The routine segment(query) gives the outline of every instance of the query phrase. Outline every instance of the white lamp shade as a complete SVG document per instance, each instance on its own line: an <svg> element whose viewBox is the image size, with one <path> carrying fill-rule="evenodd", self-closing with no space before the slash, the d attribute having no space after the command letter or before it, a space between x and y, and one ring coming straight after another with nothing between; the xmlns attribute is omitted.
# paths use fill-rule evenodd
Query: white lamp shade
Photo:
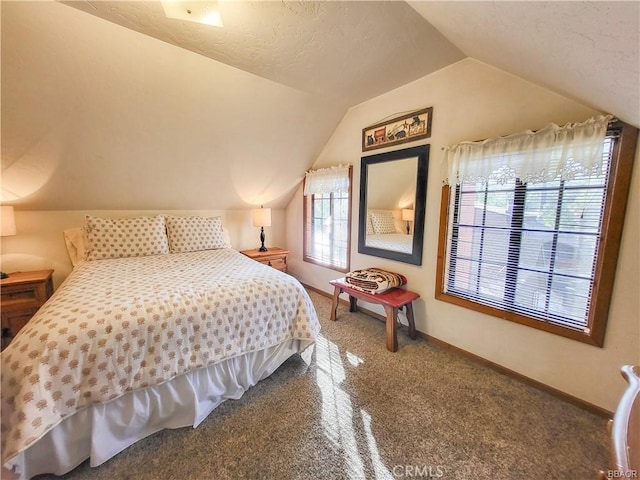
<svg viewBox="0 0 640 480"><path fill-rule="evenodd" d="M415 213L413 209L402 209L402 220L405 221L414 221L414 217Z"/></svg>
<svg viewBox="0 0 640 480"><path fill-rule="evenodd" d="M14 206L0 206L0 218L1 222L0 229L0 236L11 236L16 235L16 227L14 213Z"/></svg>
<svg viewBox="0 0 640 480"><path fill-rule="evenodd" d="M271 226L271 208L261 208L259 209L253 209L253 225L257 227L267 227Z"/></svg>

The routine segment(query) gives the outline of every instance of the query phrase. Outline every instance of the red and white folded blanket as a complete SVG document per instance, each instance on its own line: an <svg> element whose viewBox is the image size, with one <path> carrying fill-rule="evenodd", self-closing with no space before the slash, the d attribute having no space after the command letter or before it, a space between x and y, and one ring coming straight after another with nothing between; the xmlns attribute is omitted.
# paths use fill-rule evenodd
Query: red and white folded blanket
<svg viewBox="0 0 640 480"><path fill-rule="evenodd" d="M345 281L353 288L368 293L376 294L381 293L390 289L398 287L407 283L406 277L400 274L373 267L367 269L357 270L350 272L345 275Z"/></svg>

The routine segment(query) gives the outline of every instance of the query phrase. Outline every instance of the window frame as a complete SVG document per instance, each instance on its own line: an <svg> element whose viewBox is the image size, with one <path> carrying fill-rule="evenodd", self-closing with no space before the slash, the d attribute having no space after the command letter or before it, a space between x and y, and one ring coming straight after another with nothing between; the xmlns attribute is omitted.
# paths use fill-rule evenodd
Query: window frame
<svg viewBox="0 0 640 480"><path fill-rule="evenodd" d="M631 175L635 156L638 137L638 129L622 122L617 121L609 125L608 131L616 131L620 134L614 141L608 182L606 186L606 196L602 218L601 237L597 248L594 282L587 320L587 331L575 330L515 312L483 304L445 292L444 289L446 284L447 238L449 223L450 196L455 193L455 186L442 185L438 245L436 266L435 299L459 306L592 345L603 348L622 233L631 183Z"/></svg>
<svg viewBox="0 0 640 480"><path fill-rule="evenodd" d="M317 265L344 273L350 272L351 242L352 197L352 175L353 167L349 165L348 172L348 178L349 182L348 193L347 234L346 259L346 267L341 267L331 263L323 262L309 255L308 247L313 218L312 210L313 206L313 199L315 195L303 195L303 261L309 263ZM306 178L303 184L303 192L306 181Z"/></svg>

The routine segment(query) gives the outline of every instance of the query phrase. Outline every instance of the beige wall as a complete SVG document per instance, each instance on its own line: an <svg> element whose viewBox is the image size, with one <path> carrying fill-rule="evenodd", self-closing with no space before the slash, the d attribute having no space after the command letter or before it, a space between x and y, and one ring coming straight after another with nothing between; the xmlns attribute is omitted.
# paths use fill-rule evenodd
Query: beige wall
<svg viewBox="0 0 640 480"><path fill-rule="evenodd" d="M402 208L413 208L413 200L415 198L417 167L418 164L417 157L369 165L367 179L368 190L367 195L367 202L369 209L381 209L398 210Z"/></svg>
<svg viewBox="0 0 640 480"><path fill-rule="evenodd" d="M115 24L57 2L2 2L2 167L1 200L26 210L222 209L227 210L249 209L259 205L282 209L287 205L296 187L344 113L346 107L338 101L285 86Z"/></svg>
<svg viewBox="0 0 640 480"><path fill-rule="evenodd" d="M466 59L405 86L349 109L314 165L318 167L341 163L353 163L353 191L351 269L377 265L401 272L407 276L410 288L422 296L416 307L416 326L423 332L557 389L609 410L614 410L625 385L619 373L620 365L640 362L640 335L638 281L639 277L638 244L639 223L637 211L640 186L640 167L634 170L631 196L622 242L605 345L602 349L435 300L434 293L441 184L441 147L465 140L473 140L512 133L526 129L538 129L550 122L560 124L584 120L598 112L473 59ZM423 259L423 266L413 266L357 253L357 222L362 128L398 112L405 112L433 105L433 122L430 157ZM287 244L292 253L289 263L291 272L306 284L330 292L328 280L341 276L338 272L302 262L302 194L299 188L286 210Z"/></svg>
<svg viewBox="0 0 640 480"><path fill-rule="evenodd" d="M109 218L116 218L158 214L221 216L224 226L228 229L233 247L238 250L258 248L260 244L259 237L259 228L253 226L251 210L220 210L160 211L156 210L132 211L15 211L17 235L13 237L3 237L1 255L2 270L8 272L47 269L54 269L54 284L56 289L72 270L71 262L67 253L63 237L63 230L84 225L86 214ZM272 227L265 227L266 245L284 247L285 217L284 210L272 208Z"/></svg>

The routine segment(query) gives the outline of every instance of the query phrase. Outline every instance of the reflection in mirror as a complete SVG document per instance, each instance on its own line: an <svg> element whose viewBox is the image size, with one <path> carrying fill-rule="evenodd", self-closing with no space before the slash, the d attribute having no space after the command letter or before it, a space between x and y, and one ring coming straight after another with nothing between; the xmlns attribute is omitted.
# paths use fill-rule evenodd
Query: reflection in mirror
<svg viewBox="0 0 640 480"><path fill-rule="evenodd" d="M402 210L413 211L414 207L418 157L413 157L394 161L372 164L368 166L367 196L367 205L368 221L372 223L365 233L365 242L367 246L402 252L410 254L412 250L412 233L407 232L402 220Z"/></svg>
<svg viewBox="0 0 640 480"><path fill-rule="evenodd" d="M365 157L361 158L360 213L358 252L419 265L421 265L422 243L424 231L424 216L429 145L417 147Z"/></svg>

